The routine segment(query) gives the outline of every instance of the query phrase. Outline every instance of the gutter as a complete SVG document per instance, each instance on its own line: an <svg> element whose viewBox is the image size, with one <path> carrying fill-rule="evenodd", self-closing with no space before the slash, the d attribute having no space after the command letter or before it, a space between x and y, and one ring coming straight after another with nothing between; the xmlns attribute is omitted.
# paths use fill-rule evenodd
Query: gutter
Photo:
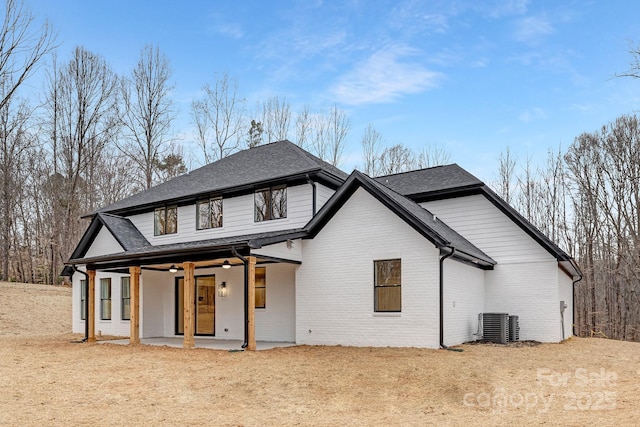
<svg viewBox="0 0 640 427"><path fill-rule="evenodd" d="M249 322L248 303L249 305L248 294L248 284L249 268L248 261L246 258L239 254L234 245L231 249L234 256L241 260L244 265L244 341L241 347L243 350L248 346Z"/></svg>
<svg viewBox="0 0 640 427"><path fill-rule="evenodd" d="M88 330L89 328L88 323L89 303L90 303L88 295L89 277L87 273L78 269L75 264L72 267L74 271L83 274L85 277L85 320L84 319L85 327L85 335L81 342L88 342ZM71 277L71 281L73 282L73 277Z"/></svg>
<svg viewBox="0 0 640 427"><path fill-rule="evenodd" d="M439 318L440 334L439 336L440 348L445 349L449 349L444 343L444 297L443 293L444 287L444 261L448 258L453 255L456 250L454 247L446 246L452 251L440 257L439 262Z"/></svg>

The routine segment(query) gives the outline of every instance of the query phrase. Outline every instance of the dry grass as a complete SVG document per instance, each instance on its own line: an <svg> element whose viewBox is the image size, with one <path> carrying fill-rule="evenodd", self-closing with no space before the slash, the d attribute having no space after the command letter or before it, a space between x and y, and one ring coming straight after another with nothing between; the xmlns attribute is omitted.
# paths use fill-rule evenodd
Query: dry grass
<svg viewBox="0 0 640 427"><path fill-rule="evenodd" d="M160 347L75 344L69 342L79 336L70 334L70 289L0 283L0 425L421 425L640 425L640 344L596 339L572 339L565 343L515 347L484 345L463 345L463 352L412 349L327 347L296 347L257 352L234 353L202 349L188 350Z"/></svg>

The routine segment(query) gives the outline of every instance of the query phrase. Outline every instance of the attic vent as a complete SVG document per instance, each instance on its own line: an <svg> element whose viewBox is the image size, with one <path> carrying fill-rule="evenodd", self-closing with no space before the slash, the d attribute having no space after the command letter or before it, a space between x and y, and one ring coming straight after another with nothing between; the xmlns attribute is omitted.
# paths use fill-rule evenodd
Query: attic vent
<svg viewBox="0 0 640 427"><path fill-rule="evenodd" d="M519 333L520 329L519 324L519 316L515 315L510 315L509 317L508 315L509 321L509 341L513 342L514 341L518 341L519 339Z"/></svg>
<svg viewBox="0 0 640 427"><path fill-rule="evenodd" d="M483 313L482 317L483 339L497 343L506 344L509 339L509 317L508 313Z"/></svg>

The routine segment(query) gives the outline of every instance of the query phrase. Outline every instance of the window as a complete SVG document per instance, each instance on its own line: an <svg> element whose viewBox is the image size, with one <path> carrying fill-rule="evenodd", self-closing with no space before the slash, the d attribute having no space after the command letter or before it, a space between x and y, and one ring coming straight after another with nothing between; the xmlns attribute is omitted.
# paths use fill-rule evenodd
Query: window
<svg viewBox="0 0 640 427"><path fill-rule="evenodd" d="M130 277L122 277L121 280L121 320L130 320Z"/></svg>
<svg viewBox="0 0 640 427"><path fill-rule="evenodd" d="M101 315L101 320L111 320L111 278L100 278L101 290L101 303L100 307Z"/></svg>
<svg viewBox="0 0 640 427"><path fill-rule="evenodd" d="M154 235L158 236L168 234L173 234L177 233L177 206L167 207L159 208L154 211Z"/></svg>
<svg viewBox="0 0 640 427"><path fill-rule="evenodd" d="M254 221L257 222L283 218L287 218L287 198L286 187L282 186L257 190L254 195L255 209Z"/></svg>
<svg viewBox="0 0 640 427"><path fill-rule="evenodd" d="M197 212L197 230L222 227L223 221L223 209L222 198L213 198L211 199L197 202L196 208Z"/></svg>
<svg viewBox="0 0 640 427"><path fill-rule="evenodd" d="M374 289L375 293L374 310L377 312L401 312L401 259L394 259L388 260L374 261Z"/></svg>
<svg viewBox="0 0 640 427"><path fill-rule="evenodd" d="M81 293L80 302L80 319L85 321L86 317L86 293L87 289L86 284L86 280L80 280L80 289Z"/></svg>
<svg viewBox="0 0 640 427"><path fill-rule="evenodd" d="M266 308L266 267L255 267L255 308Z"/></svg>

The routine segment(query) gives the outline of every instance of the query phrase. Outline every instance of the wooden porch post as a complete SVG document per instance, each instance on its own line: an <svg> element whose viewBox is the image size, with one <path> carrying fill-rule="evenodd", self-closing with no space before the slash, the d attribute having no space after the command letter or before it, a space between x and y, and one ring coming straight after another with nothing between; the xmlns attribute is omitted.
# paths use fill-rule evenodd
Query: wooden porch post
<svg viewBox="0 0 640 427"><path fill-rule="evenodd" d="M195 266L193 262L183 262L184 280L183 286L184 294L183 302L184 306L184 323L183 330L184 334L183 345L184 348L194 348L194 334L195 324L194 320L195 282L194 274Z"/></svg>
<svg viewBox="0 0 640 427"><path fill-rule="evenodd" d="M140 319L140 278L141 268L138 266L133 266L129 268L130 276L130 345L136 345L140 344L140 335L139 331Z"/></svg>
<svg viewBox="0 0 640 427"><path fill-rule="evenodd" d="M95 284L96 270L87 270L88 278L88 287L87 298L89 302L88 306L88 310L86 318L86 322L88 322L88 331L87 342L92 343L96 343L95 332Z"/></svg>
<svg viewBox="0 0 640 427"><path fill-rule="evenodd" d="M255 326L255 273L256 257L252 256L248 256L248 263L249 268L248 277L248 335L247 350L252 351L256 351Z"/></svg>

